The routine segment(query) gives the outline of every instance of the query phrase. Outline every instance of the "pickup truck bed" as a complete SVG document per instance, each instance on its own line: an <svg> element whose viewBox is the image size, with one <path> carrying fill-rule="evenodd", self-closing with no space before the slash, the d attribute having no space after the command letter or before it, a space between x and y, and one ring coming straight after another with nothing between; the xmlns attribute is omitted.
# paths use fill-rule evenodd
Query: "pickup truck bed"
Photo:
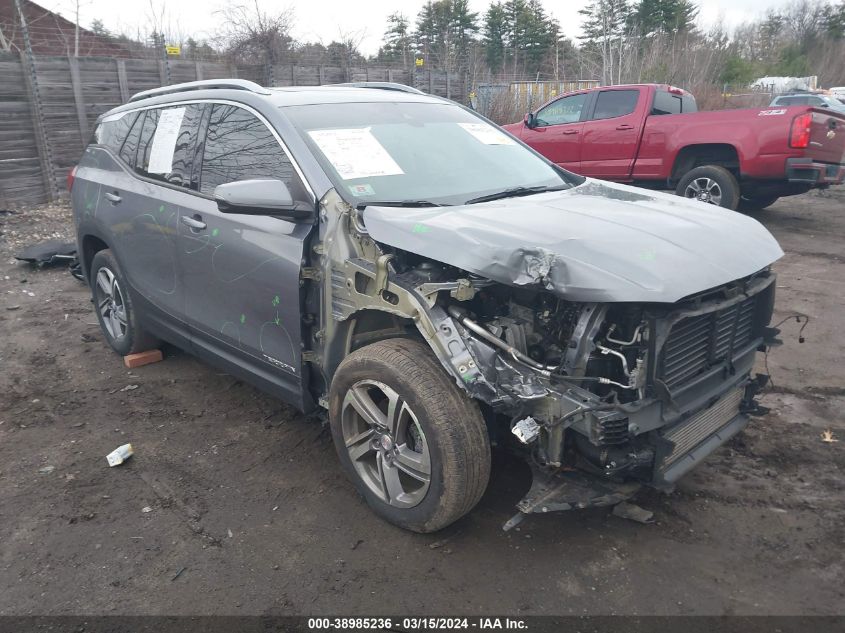
<svg viewBox="0 0 845 633"><path fill-rule="evenodd" d="M678 194L730 208L764 208L780 197L845 182L845 115L822 108L802 106L698 112L691 94L667 85L646 84L605 87L563 95L544 105L521 122L503 127L559 165L582 175L655 188L674 189Z"/></svg>

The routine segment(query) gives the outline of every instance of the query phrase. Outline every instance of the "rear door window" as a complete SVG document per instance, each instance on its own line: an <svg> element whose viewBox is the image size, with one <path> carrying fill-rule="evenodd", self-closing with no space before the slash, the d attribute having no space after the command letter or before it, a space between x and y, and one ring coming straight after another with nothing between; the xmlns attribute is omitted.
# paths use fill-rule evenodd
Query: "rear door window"
<svg viewBox="0 0 845 633"><path fill-rule="evenodd" d="M156 109L146 110L143 123L141 129L134 167L135 171L142 175L147 175L147 169L146 168L149 163L153 137L155 132L159 114L159 110Z"/></svg>
<svg viewBox="0 0 845 633"><path fill-rule="evenodd" d="M200 184L200 192L211 196L218 185L239 181L255 179L274 179L284 181L295 200L307 201L309 198L294 169L291 161L267 125L252 113L241 107L223 104L215 104L212 109L204 144Z"/></svg>
<svg viewBox="0 0 845 633"><path fill-rule="evenodd" d="M124 142L138 115L137 111L108 116L96 127L94 142L111 150L116 155L118 155Z"/></svg>
<svg viewBox="0 0 845 633"><path fill-rule="evenodd" d="M697 106L695 101L691 95L683 94L675 94L660 90L656 90L651 115L657 115L676 114L693 112L697 112Z"/></svg>
<svg viewBox="0 0 845 633"><path fill-rule="evenodd" d="M145 112L140 112L136 117L131 129L128 134L120 150L120 158L128 165L134 169L138 147L145 116Z"/></svg>
<svg viewBox="0 0 845 633"><path fill-rule="evenodd" d="M636 108L639 96L639 90L611 90L600 92L597 98L592 120L598 120L618 117L627 115L633 113Z"/></svg>
<svg viewBox="0 0 845 633"><path fill-rule="evenodd" d="M196 183L192 181L194 161L200 125L205 106L198 104L192 104L181 106L148 110L141 130L135 166L135 170L143 176L182 187L196 189Z"/></svg>

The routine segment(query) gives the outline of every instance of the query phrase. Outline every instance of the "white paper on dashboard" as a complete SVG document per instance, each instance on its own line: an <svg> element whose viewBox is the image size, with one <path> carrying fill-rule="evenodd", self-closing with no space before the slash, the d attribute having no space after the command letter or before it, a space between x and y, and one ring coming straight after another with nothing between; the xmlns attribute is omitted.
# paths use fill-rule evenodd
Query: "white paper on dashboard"
<svg viewBox="0 0 845 633"><path fill-rule="evenodd" d="M344 180L352 179L405 174L387 151L372 134L369 128L354 128L352 129L331 129L310 131L309 134L329 161Z"/></svg>
<svg viewBox="0 0 845 633"><path fill-rule="evenodd" d="M172 172L172 161L184 114L186 109L182 107L163 110L160 115L152 143L149 164L147 169L148 173L163 174Z"/></svg>
<svg viewBox="0 0 845 633"><path fill-rule="evenodd" d="M459 123L459 126L481 142L488 145L515 145L514 140L492 126L484 123Z"/></svg>

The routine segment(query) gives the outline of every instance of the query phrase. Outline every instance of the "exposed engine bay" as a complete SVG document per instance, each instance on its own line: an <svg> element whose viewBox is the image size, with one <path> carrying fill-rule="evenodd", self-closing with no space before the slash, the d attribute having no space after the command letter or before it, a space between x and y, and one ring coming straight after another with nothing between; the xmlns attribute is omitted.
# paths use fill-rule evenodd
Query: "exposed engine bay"
<svg viewBox="0 0 845 633"><path fill-rule="evenodd" d="M448 292L437 292L436 305L441 305L459 328L475 361L476 377L463 376L465 386L489 406L498 438L529 450L533 465L549 470L577 468L607 478L633 479L667 489L699 459L677 451L694 448L741 416L757 408L752 398L766 378L750 379L755 352L772 342L775 332L767 329L773 308L774 276L769 270L671 304L571 302L542 289L510 287L471 276L450 283ZM438 281L461 272L400 253L394 260L398 279L422 289L436 289ZM684 427L674 443L665 428ZM702 409L709 410L711 419L695 415Z"/></svg>

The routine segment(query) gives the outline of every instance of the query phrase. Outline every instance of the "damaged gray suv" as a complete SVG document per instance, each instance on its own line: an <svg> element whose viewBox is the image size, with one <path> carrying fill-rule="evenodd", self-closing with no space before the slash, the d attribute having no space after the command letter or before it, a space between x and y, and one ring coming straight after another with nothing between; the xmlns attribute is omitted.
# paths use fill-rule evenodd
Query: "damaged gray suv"
<svg viewBox="0 0 845 633"><path fill-rule="evenodd" d="M419 532L437 531L471 511L486 490L493 444L520 451L531 465L535 480L507 528L527 514L618 503L644 484L664 490L746 425L766 376L752 374L756 353L776 341L771 321L776 279L769 266L783 254L773 237L752 218L674 196L586 179L561 169L472 111L446 100L393 85L267 89L246 81L218 80L172 86L142 93L98 119L95 137L70 177L79 251L105 338L120 355L142 351L168 341L307 411L326 409L340 461L373 511L394 524Z"/></svg>

